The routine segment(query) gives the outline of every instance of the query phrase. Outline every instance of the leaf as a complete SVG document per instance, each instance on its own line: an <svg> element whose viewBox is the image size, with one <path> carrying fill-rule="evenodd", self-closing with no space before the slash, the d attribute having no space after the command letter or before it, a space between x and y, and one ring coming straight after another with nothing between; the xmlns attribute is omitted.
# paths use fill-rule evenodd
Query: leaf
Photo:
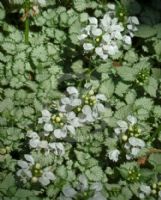
<svg viewBox="0 0 161 200"><path fill-rule="evenodd" d="M133 104L135 100L137 95L135 91L136 90L131 90L126 94L125 98L125 102L126 100L127 104Z"/></svg>
<svg viewBox="0 0 161 200"><path fill-rule="evenodd" d="M158 61L161 61L161 41L159 40L155 40L157 41L153 44L156 55Z"/></svg>
<svg viewBox="0 0 161 200"><path fill-rule="evenodd" d="M15 185L15 180L12 174L10 174L12 173L8 174L5 178L0 184L0 191L2 191L2 192L7 194L7 190L11 187Z"/></svg>
<svg viewBox="0 0 161 200"><path fill-rule="evenodd" d="M127 200L131 199L131 198L133 195L131 191L128 187L123 187L122 190L122 194L125 198Z"/></svg>
<svg viewBox="0 0 161 200"><path fill-rule="evenodd" d="M134 81L135 79L135 77L136 73L134 69L129 67L123 66L119 68L117 68L117 72L118 74L123 80L128 81Z"/></svg>
<svg viewBox="0 0 161 200"><path fill-rule="evenodd" d="M145 85L144 88L147 93L151 95L149 96L156 97L157 87L158 89L158 84L157 80L152 77L150 77L149 80L148 85Z"/></svg>
<svg viewBox="0 0 161 200"><path fill-rule="evenodd" d="M90 169L85 171L85 175L87 176L89 180L94 181L101 181L103 177L103 173L102 169L98 166L95 166L91 168Z"/></svg>
<svg viewBox="0 0 161 200"><path fill-rule="evenodd" d="M59 167L56 169L56 172L57 176L58 176L63 179L66 179L67 177L67 170L65 166L64 165Z"/></svg>
<svg viewBox="0 0 161 200"><path fill-rule="evenodd" d="M135 107L139 109L140 108L144 108L146 110L150 111L152 109L153 103L153 101L149 98L144 97L137 99L135 102Z"/></svg>
<svg viewBox="0 0 161 200"><path fill-rule="evenodd" d="M157 80L161 79L161 69L159 68L152 68L152 76Z"/></svg>
<svg viewBox="0 0 161 200"><path fill-rule="evenodd" d="M15 197L22 198L22 197L25 198L30 197L34 197L35 196L33 191L29 190L22 189L18 189L15 195Z"/></svg>
<svg viewBox="0 0 161 200"><path fill-rule="evenodd" d="M136 37L147 38L151 37L155 35L156 35L157 32L155 28L149 25L141 24L138 28L138 30L135 34Z"/></svg>
<svg viewBox="0 0 161 200"><path fill-rule="evenodd" d="M127 106L123 106L115 112L114 117L117 119L125 119L132 111L131 105L125 105Z"/></svg>
<svg viewBox="0 0 161 200"><path fill-rule="evenodd" d="M154 153L150 155L149 160L148 158L149 163L153 165L155 170L157 171L155 172L160 172L161 170L161 153Z"/></svg>
<svg viewBox="0 0 161 200"><path fill-rule="evenodd" d="M38 62L43 62L47 61L47 51L45 47L41 45L36 47L32 50L31 55L31 57L35 65L37 65L40 63Z"/></svg>
<svg viewBox="0 0 161 200"><path fill-rule="evenodd" d="M116 94L121 97L125 96L123 95L127 93L128 89L128 88L131 86L122 82L119 82L116 87L115 90L115 94Z"/></svg>
<svg viewBox="0 0 161 200"><path fill-rule="evenodd" d="M83 73L84 69L83 68L83 61L82 60L78 60L74 62L71 67L75 73Z"/></svg>
<svg viewBox="0 0 161 200"><path fill-rule="evenodd" d="M81 12L85 10L87 6L86 3L86 1L84 0L74 0L73 3L74 3L74 7L77 11Z"/></svg>
<svg viewBox="0 0 161 200"><path fill-rule="evenodd" d="M115 87L113 82L112 79L108 79L108 80L103 81L100 86L99 91L100 93L105 94L109 99L111 97L114 92L114 89Z"/></svg>
<svg viewBox="0 0 161 200"><path fill-rule="evenodd" d="M132 64L138 61L138 56L132 48L131 50L127 51L124 58L128 63Z"/></svg>

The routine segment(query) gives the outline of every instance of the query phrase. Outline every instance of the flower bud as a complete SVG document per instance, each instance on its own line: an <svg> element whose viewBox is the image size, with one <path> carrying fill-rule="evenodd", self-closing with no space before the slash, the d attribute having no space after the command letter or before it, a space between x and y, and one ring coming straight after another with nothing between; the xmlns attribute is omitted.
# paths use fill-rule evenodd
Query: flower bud
<svg viewBox="0 0 161 200"><path fill-rule="evenodd" d="M123 141L127 141L128 138L127 135L123 135L122 138Z"/></svg>
<svg viewBox="0 0 161 200"><path fill-rule="evenodd" d="M56 117L55 120L58 124L61 120L61 118L60 117Z"/></svg>
<svg viewBox="0 0 161 200"><path fill-rule="evenodd" d="M38 179L37 177L32 177L32 182L35 183L39 180Z"/></svg>
<svg viewBox="0 0 161 200"><path fill-rule="evenodd" d="M35 167L36 169L40 169L41 167L40 163L36 163Z"/></svg>

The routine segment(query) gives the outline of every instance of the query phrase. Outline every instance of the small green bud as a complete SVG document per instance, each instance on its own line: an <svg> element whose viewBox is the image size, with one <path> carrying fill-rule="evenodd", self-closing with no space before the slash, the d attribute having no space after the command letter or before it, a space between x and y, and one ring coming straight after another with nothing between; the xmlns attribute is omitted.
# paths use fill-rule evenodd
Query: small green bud
<svg viewBox="0 0 161 200"><path fill-rule="evenodd" d="M40 163L36 163L35 167L36 169L40 169L41 167Z"/></svg>
<svg viewBox="0 0 161 200"><path fill-rule="evenodd" d="M152 194L156 194L156 190L154 188L152 191Z"/></svg>
<svg viewBox="0 0 161 200"><path fill-rule="evenodd" d="M3 155L7 153L6 149L5 148L1 148L0 150L0 154Z"/></svg>
<svg viewBox="0 0 161 200"><path fill-rule="evenodd" d="M61 122L60 125L61 126L63 126L65 124Z"/></svg>
<svg viewBox="0 0 161 200"><path fill-rule="evenodd" d="M61 120L61 118L60 117L56 117L55 120L58 124Z"/></svg>
<svg viewBox="0 0 161 200"><path fill-rule="evenodd" d="M100 38L98 36L96 39L96 42L99 42L100 40Z"/></svg>
<svg viewBox="0 0 161 200"><path fill-rule="evenodd" d="M123 135L122 138L123 141L127 141L128 137L127 135Z"/></svg>
<svg viewBox="0 0 161 200"><path fill-rule="evenodd" d="M63 117L63 113L59 113L59 117L62 118Z"/></svg>
<svg viewBox="0 0 161 200"><path fill-rule="evenodd" d="M32 182L35 183L39 180L38 179L37 177L32 177Z"/></svg>
<svg viewBox="0 0 161 200"><path fill-rule="evenodd" d="M79 113L81 111L81 107L78 107L77 110Z"/></svg>
<svg viewBox="0 0 161 200"><path fill-rule="evenodd" d="M94 95L94 91L92 90L90 90L89 93L90 96Z"/></svg>

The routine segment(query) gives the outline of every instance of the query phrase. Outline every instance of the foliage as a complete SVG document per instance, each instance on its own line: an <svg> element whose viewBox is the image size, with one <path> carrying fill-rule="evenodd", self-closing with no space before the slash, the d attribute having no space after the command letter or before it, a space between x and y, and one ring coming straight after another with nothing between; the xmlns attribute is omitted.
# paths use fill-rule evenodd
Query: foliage
<svg viewBox="0 0 161 200"><path fill-rule="evenodd" d="M130 200L138 199L161 200L161 144L161 71L160 65L161 61L161 5L159 0L152 1L122 0L118 1L94 0L64 0L40 0L30 1L26 12L24 1L18 0L0 1L0 82L1 86L0 93L0 122L1 126L0 135L0 199L9 200L51 200L55 199L62 200ZM26 29L26 20L29 20L29 33ZM29 40L25 43L25 35ZM106 29L110 23L110 29ZM106 36L106 42L102 39Z"/></svg>

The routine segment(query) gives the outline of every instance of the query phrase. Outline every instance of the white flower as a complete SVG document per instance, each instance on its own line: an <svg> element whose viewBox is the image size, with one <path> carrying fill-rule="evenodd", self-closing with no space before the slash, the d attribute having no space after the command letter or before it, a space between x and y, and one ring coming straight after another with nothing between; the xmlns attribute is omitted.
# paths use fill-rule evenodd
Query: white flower
<svg viewBox="0 0 161 200"><path fill-rule="evenodd" d="M88 37L88 35L83 33L84 34L79 35L78 38L80 41L83 40Z"/></svg>
<svg viewBox="0 0 161 200"><path fill-rule="evenodd" d="M39 148L42 149L48 149L48 142L45 140L41 140L39 144Z"/></svg>
<svg viewBox="0 0 161 200"><path fill-rule="evenodd" d="M133 16L132 17L128 17L128 22L136 25L139 25L139 22L137 17Z"/></svg>
<svg viewBox="0 0 161 200"><path fill-rule="evenodd" d="M63 129L55 129L53 134L55 134L53 135L57 138L65 138L67 135L67 131Z"/></svg>
<svg viewBox="0 0 161 200"><path fill-rule="evenodd" d="M102 34L102 30L99 28L93 28L91 32L93 36L97 37L101 35Z"/></svg>
<svg viewBox="0 0 161 200"><path fill-rule="evenodd" d="M45 168L43 171L43 173L41 177L39 178L39 182L44 186L48 185L50 182L51 181L55 180L56 179L54 174L53 173L49 171L49 168Z"/></svg>
<svg viewBox="0 0 161 200"><path fill-rule="evenodd" d="M42 109L42 117L40 118L39 119L38 123L41 123L45 122L46 123L50 121L51 115L51 114L48 110L44 109L43 111Z"/></svg>
<svg viewBox="0 0 161 200"><path fill-rule="evenodd" d="M90 23L90 25L94 25L97 26L98 22L97 18L93 17L89 17L88 19Z"/></svg>
<svg viewBox="0 0 161 200"><path fill-rule="evenodd" d="M134 156L138 156L136 155L140 152L140 148L134 147L131 149L131 154Z"/></svg>
<svg viewBox="0 0 161 200"><path fill-rule="evenodd" d="M127 45L131 45L132 43L131 38L132 37L128 36L125 35L123 39L124 41Z"/></svg>
<svg viewBox="0 0 161 200"><path fill-rule="evenodd" d="M133 116L129 115L128 114L127 120L133 125L135 125L137 122L137 118Z"/></svg>
<svg viewBox="0 0 161 200"><path fill-rule="evenodd" d="M109 154L109 159L115 162L119 161L118 160L119 154L120 156L120 151L116 149L109 151L108 156Z"/></svg>
<svg viewBox="0 0 161 200"><path fill-rule="evenodd" d="M146 194L149 195L151 193L151 189L150 186L148 186L143 184L140 186L140 190Z"/></svg>
<svg viewBox="0 0 161 200"><path fill-rule="evenodd" d="M124 120L119 120L117 123L120 128L122 132L126 132L127 128L128 130L128 126L127 122L123 121Z"/></svg>
<svg viewBox="0 0 161 200"><path fill-rule="evenodd" d="M103 59L104 60L105 60L109 57L108 56L107 54L104 54L102 47L96 47L95 51L97 55Z"/></svg>
<svg viewBox="0 0 161 200"><path fill-rule="evenodd" d="M83 47L85 51L90 51L94 49L94 46L90 43L85 43L84 42Z"/></svg>
<svg viewBox="0 0 161 200"><path fill-rule="evenodd" d="M149 186L142 184L141 183L139 197L140 199L144 199L150 195L151 191L151 190L150 186Z"/></svg>
<svg viewBox="0 0 161 200"><path fill-rule="evenodd" d="M109 3L108 2L107 6L109 9L114 10L115 8L115 4Z"/></svg>
<svg viewBox="0 0 161 200"><path fill-rule="evenodd" d="M141 147L141 148L145 147L145 142L142 140L138 138L132 137L130 137L129 140L130 145L137 147Z"/></svg>
<svg viewBox="0 0 161 200"><path fill-rule="evenodd" d="M68 186L64 186L63 189L63 194L67 197L74 197L77 193L72 187Z"/></svg>
<svg viewBox="0 0 161 200"><path fill-rule="evenodd" d="M56 155L63 155L65 152L64 147L62 143L58 143L54 142L53 143L49 143L49 147L53 150L54 150Z"/></svg>
<svg viewBox="0 0 161 200"><path fill-rule="evenodd" d="M107 99L105 95L103 94L97 94L96 97L97 101L98 100L106 101Z"/></svg>
<svg viewBox="0 0 161 200"><path fill-rule="evenodd" d="M45 123L44 128L45 131L48 132L52 132L53 130L53 125L49 123Z"/></svg>
<svg viewBox="0 0 161 200"><path fill-rule="evenodd" d="M78 94L79 94L77 89L75 87L71 86L67 88L67 91L69 95L73 95L78 96Z"/></svg>
<svg viewBox="0 0 161 200"><path fill-rule="evenodd" d="M87 121L87 123L92 122L94 122L95 119L94 119L91 107L88 105L84 105L86 106L83 106L82 110L82 114L79 115L80 120L82 123L86 123Z"/></svg>

